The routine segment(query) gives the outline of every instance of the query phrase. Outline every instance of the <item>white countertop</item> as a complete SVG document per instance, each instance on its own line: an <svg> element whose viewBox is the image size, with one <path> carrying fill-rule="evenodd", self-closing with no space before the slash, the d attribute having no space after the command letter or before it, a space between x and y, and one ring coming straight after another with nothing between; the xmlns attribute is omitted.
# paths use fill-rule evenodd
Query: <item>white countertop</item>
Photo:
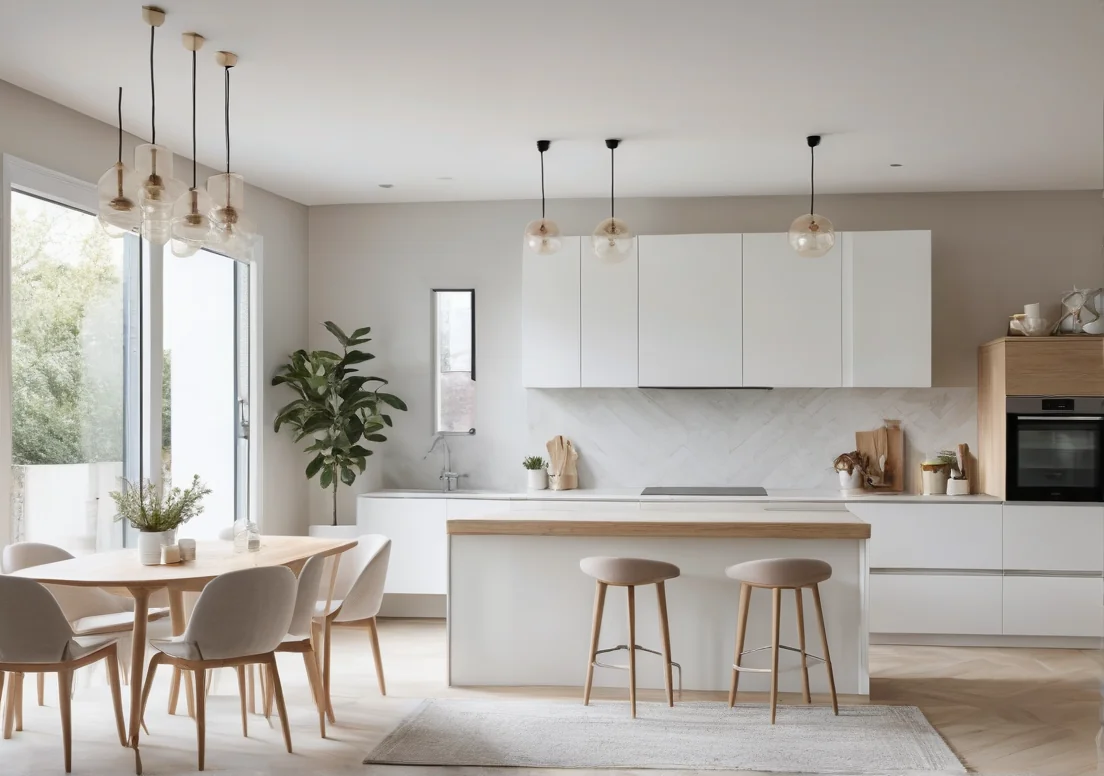
<svg viewBox="0 0 1104 776"><path fill-rule="evenodd" d="M767 496L670 496L656 495L642 496L639 489L622 488L618 489L581 489L562 491L543 490L514 492L481 490L463 490L457 491L388 489L361 494L360 498L433 498L538 501L598 501L703 503L714 502L817 502L840 503L867 501L877 502L922 503L956 503L969 504L1002 503L999 498L983 494L964 496L925 496L907 493L895 494L871 492L855 494L832 490L767 489Z"/></svg>

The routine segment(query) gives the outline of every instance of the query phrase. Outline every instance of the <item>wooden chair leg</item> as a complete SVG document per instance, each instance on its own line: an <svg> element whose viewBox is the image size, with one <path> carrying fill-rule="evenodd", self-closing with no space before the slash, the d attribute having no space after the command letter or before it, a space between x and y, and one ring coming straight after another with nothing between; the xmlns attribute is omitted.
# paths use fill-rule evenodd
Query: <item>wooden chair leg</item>
<svg viewBox="0 0 1104 776"><path fill-rule="evenodd" d="M189 716L195 719L196 713L196 705L195 692L193 688L193 682L189 680L189 671L182 671L182 681L184 686L186 702Z"/></svg>
<svg viewBox="0 0 1104 776"><path fill-rule="evenodd" d="M255 666L250 665L243 668L246 672L247 686L247 707L250 714L256 714L255 675Z"/></svg>
<svg viewBox="0 0 1104 776"><path fill-rule="evenodd" d="M809 687L809 680L806 651L806 639L803 612L803 589L799 587L794 589L796 606L796 618L798 633L801 662L803 701L807 704L811 704L811 699Z"/></svg>
<svg viewBox="0 0 1104 776"><path fill-rule="evenodd" d="M121 697L120 669L117 654L117 647L113 645L106 658L106 665L119 738L121 746L127 747L127 739Z"/></svg>
<svg viewBox="0 0 1104 776"><path fill-rule="evenodd" d="M4 716L4 730L3 735L4 739L11 739L13 734L16 708L16 702L18 698L18 673L12 672L9 677Z"/></svg>
<svg viewBox="0 0 1104 776"><path fill-rule="evenodd" d="M270 678L272 686L272 692L275 697L277 711L280 719L287 750L289 754L292 753L292 745L290 729L286 708L277 666L275 656L272 656L270 664Z"/></svg>
<svg viewBox="0 0 1104 776"><path fill-rule="evenodd" d="M73 675L72 671L62 670L57 673L59 692L59 699L65 767L65 772L70 774L72 762L72 744L71 703L72 699L71 688Z"/></svg>
<svg viewBox="0 0 1104 776"><path fill-rule="evenodd" d="M781 598L782 592L781 588L772 588L772 655L770 701L770 708L771 724L775 724L777 703L778 687L779 644L781 613Z"/></svg>
<svg viewBox="0 0 1104 776"><path fill-rule="evenodd" d="M172 671L168 701L168 715L175 715L178 706L179 694L181 683L181 669L174 667Z"/></svg>
<svg viewBox="0 0 1104 776"><path fill-rule="evenodd" d="M673 679L672 675L670 635L665 592L665 583L661 581L656 584L664 666L664 675L666 695L669 707L673 707Z"/></svg>
<svg viewBox="0 0 1104 776"><path fill-rule="evenodd" d="M205 725L206 695L204 691L206 676L206 669L197 669L192 672L194 676L195 717L197 736L197 748L198 770L203 772L205 764Z"/></svg>
<svg viewBox="0 0 1104 776"><path fill-rule="evenodd" d="M17 679L14 685L14 689L16 693L15 716L15 732L23 732L23 721L24 685L25 675L21 673L17 675ZM70 688L70 698L72 698L72 691Z"/></svg>
<svg viewBox="0 0 1104 776"><path fill-rule="evenodd" d="M302 653L308 679L318 712L321 738L326 738L326 711L323 687L316 654L311 649Z"/></svg>
<svg viewBox="0 0 1104 776"><path fill-rule="evenodd" d="M243 737L248 737L247 708L246 666L237 666L236 669L240 699L242 731Z"/></svg>
<svg viewBox="0 0 1104 776"><path fill-rule="evenodd" d="M834 714L838 715L838 702L834 680L834 676L824 621L821 601L818 584L811 587L814 601L821 637L824 654L825 665L827 669L831 699Z"/></svg>
<svg viewBox="0 0 1104 776"><path fill-rule="evenodd" d="M386 688L382 658L379 642L377 622L375 616L368 621L368 629L372 647L377 677L377 681L381 696L386 696Z"/></svg>
<svg viewBox="0 0 1104 776"><path fill-rule="evenodd" d="M263 714L266 720L270 720L272 712L274 697L274 691L271 667L266 663L261 669L261 675L264 679L263 708Z"/></svg>
<svg viewBox="0 0 1104 776"><path fill-rule="evenodd" d="M752 590L752 586L741 583L735 648L730 690L728 704L730 708L734 706L737 693L740 673L735 666L741 666L741 655L743 651Z"/></svg>
<svg viewBox="0 0 1104 776"><path fill-rule="evenodd" d="M593 612L591 638L587 671L584 689L584 705L588 705L591 695L594 671L594 664L598 647L607 585L597 580Z"/></svg>
<svg viewBox="0 0 1104 776"><path fill-rule="evenodd" d="M143 722L144 727L144 717L149 696L151 691L157 668L163 661L162 654L158 652L153 655L148 666L145 682L142 693L142 697L140 709L140 718ZM148 734L148 728L145 732Z"/></svg>
<svg viewBox="0 0 1104 776"><path fill-rule="evenodd" d="M334 711L332 704L331 687L331 653L332 631L332 620L327 618L324 625L323 640L323 682L328 720L332 724L336 723Z"/></svg>
<svg viewBox="0 0 1104 776"><path fill-rule="evenodd" d="M630 585L627 589L628 613L628 638L629 660L629 692L631 717L636 719L636 671L635 642L635 587Z"/></svg>
<svg viewBox="0 0 1104 776"><path fill-rule="evenodd" d="M45 674L39 673L37 676L37 696L38 706L43 707L45 704Z"/></svg>

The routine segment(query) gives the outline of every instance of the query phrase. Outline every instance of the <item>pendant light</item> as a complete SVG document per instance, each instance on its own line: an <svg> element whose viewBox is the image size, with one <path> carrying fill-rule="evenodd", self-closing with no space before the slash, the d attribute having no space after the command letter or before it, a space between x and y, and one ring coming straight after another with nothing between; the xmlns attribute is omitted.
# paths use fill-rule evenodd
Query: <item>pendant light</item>
<svg viewBox="0 0 1104 776"><path fill-rule="evenodd" d="M144 6L142 10L143 19L150 27L151 139L151 143L138 146L135 153L135 169L139 180L138 203L142 212L141 235L154 244L162 247L169 241L173 207L177 199L184 190L184 185L173 177L173 154L168 148L156 144L156 103L154 57L156 28L163 24L166 15L162 9L152 6Z"/></svg>
<svg viewBox="0 0 1104 776"><path fill-rule="evenodd" d="M205 39L197 33L184 33L182 37L184 47L191 52L192 64L192 174L191 187L178 198L174 206L171 227L171 249L174 255L181 257L191 256L215 240L209 213L212 207L211 199L207 192L197 186L196 99L197 95L196 78L197 52L202 48Z"/></svg>
<svg viewBox="0 0 1104 776"><path fill-rule="evenodd" d="M831 250L835 243L834 227L829 219L815 213L815 148L820 144L821 136L813 135L807 137L807 143L810 150L811 171L810 176L810 205L809 214L798 217L791 224L788 235L791 247L802 257L811 258L821 257Z"/></svg>
<svg viewBox="0 0 1104 776"><path fill-rule="evenodd" d="M231 52L219 51L215 57L225 72L224 82L225 96L224 110L226 150L226 173L209 177L207 184L207 189L213 203L210 215L217 238L226 253L232 256L241 256L249 251L257 234L253 222L244 215L244 180L242 175L231 172L230 159L230 71L237 63L237 56Z"/></svg>
<svg viewBox="0 0 1104 776"><path fill-rule="evenodd" d="M109 237L119 238L129 233L137 232L140 227L142 215L136 200L137 181L132 170L123 163L122 94L122 86L118 91L118 152L117 161L100 179L98 185L98 220Z"/></svg>
<svg viewBox="0 0 1104 776"><path fill-rule="evenodd" d="M593 245L595 253L601 259L614 262L624 259L631 249L633 244L633 235L628 226L625 222L615 217L615 181L614 154L620 143L620 139L606 139L606 146L610 149L611 157L611 216L598 224L593 234Z"/></svg>
<svg viewBox="0 0 1104 776"><path fill-rule="evenodd" d="M540 255L550 255L556 253L561 246L559 227L555 222L546 218L545 182L544 169L544 154L550 146L550 140L537 140L537 146L541 161L541 218L530 222L525 229L526 243L531 250Z"/></svg>

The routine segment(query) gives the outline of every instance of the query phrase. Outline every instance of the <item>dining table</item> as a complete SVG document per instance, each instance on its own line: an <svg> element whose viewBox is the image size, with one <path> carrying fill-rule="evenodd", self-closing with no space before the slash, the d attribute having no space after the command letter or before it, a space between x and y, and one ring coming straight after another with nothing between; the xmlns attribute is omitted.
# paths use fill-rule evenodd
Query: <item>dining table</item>
<svg viewBox="0 0 1104 776"><path fill-rule="evenodd" d="M341 554L358 545L356 539L330 539L295 536L262 536L259 549L237 551L233 541L197 541L196 559L169 565L142 565L136 549L125 549L88 555L23 569L13 574L45 584L100 588L111 593L132 597L134 601L134 619L131 644L129 729L128 746L134 750L136 775L143 773L139 745L141 721L141 696L146 649L148 616L151 596L162 590L167 591L173 636L183 635L186 625L184 593L201 591L214 578L229 572L264 566L286 566L297 574L310 557L332 557L326 611L332 602ZM170 708L174 706L180 675L174 671ZM191 682L184 682L185 687L191 688Z"/></svg>

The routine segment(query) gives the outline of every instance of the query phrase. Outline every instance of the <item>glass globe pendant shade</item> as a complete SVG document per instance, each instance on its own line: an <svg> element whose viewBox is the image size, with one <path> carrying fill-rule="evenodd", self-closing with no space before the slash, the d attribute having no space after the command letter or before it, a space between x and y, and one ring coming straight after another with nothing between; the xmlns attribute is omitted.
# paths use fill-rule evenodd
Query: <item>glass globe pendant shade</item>
<svg viewBox="0 0 1104 776"><path fill-rule="evenodd" d="M122 163L118 162L105 172L98 182L98 220L109 237L118 238L128 233L137 232L141 224L142 214L136 199L137 182L133 172Z"/></svg>
<svg viewBox="0 0 1104 776"><path fill-rule="evenodd" d="M632 249L633 241L633 235L627 224L622 220L610 217L599 223L594 232L592 237L595 254L601 259L613 262L623 260Z"/></svg>
<svg viewBox="0 0 1104 776"><path fill-rule="evenodd" d="M244 179L240 174L226 173L209 177L207 185L207 190L212 202L210 217L215 233L215 238L227 253L240 256L249 252L256 237L256 226L243 212L244 194Z"/></svg>
<svg viewBox="0 0 1104 776"><path fill-rule="evenodd" d="M170 234L173 254L180 257L191 256L214 240L212 224L209 214L211 207L211 200L206 191L198 188L191 188L179 197L173 209L173 217L171 221Z"/></svg>
<svg viewBox="0 0 1104 776"><path fill-rule="evenodd" d="M173 154L167 147L153 144L142 144L135 150L135 169L138 180L138 201L147 218L170 221L173 204L185 190L184 184L173 177Z"/></svg>
<svg viewBox="0 0 1104 776"><path fill-rule="evenodd" d="M541 255L550 255L556 253L561 248L560 230L557 224L551 220L543 218L529 222L524 231L527 247L534 252Z"/></svg>
<svg viewBox="0 0 1104 776"><path fill-rule="evenodd" d="M152 244L159 246L163 246L169 243L171 235L171 220L168 218L151 218L147 217L143 219L140 229L141 236Z"/></svg>
<svg viewBox="0 0 1104 776"><path fill-rule="evenodd" d="M790 245L798 255L807 258L814 258L823 256L831 250L835 243L835 234L833 225L829 219L817 214L806 214L795 219L790 226L788 234Z"/></svg>

